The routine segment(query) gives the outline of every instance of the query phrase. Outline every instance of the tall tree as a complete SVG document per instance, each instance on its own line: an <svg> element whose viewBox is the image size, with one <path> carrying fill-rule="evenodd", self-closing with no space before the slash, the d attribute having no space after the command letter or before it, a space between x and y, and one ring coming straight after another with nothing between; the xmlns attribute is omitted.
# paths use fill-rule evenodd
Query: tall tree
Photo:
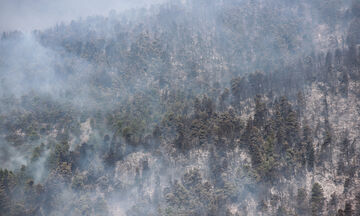
<svg viewBox="0 0 360 216"><path fill-rule="evenodd" d="M322 186L318 183L314 183L312 187L310 203L311 207L311 211L313 216L319 216L323 215L324 200L325 200Z"/></svg>
<svg viewBox="0 0 360 216"><path fill-rule="evenodd" d="M258 94L255 98L255 108L254 121L254 126L260 129L265 125L267 116L267 111L265 103L261 101L261 96L259 95Z"/></svg>
<svg viewBox="0 0 360 216"><path fill-rule="evenodd" d="M355 197L355 203L356 201L355 210L355 215L360 215L360 192L358 192Z"/></svg>
<svg viewBox="0 0 360 216"><path fill-rule="evenodd" d="M309 206L308 205L307 198L307 194L305 189L303 188L299 188L297 193L296 202L296 211L298 215L307 215L308 213Z"/></svg>
<svg viewBox="0 0 360 216"><path fill-rule="evenodd" d="M6 215L10 210L10 200L8 195L5 190L5 187L2 185L0 185L0 216L6 216Z"/></svg>
<svg viewBox="0 0 360 216"><path fill-rule="evenodd" d="M352 206L350 202L346 202L344 212L345 216L352 216L353 214Z"/></svg>
<svg viewBox="0 0 360 216"><path fill-rule="evenodd" d="M244 77L239 77L231 80L231 92L233 96L233 106L237 108L239 108L240 104L240 100L246 95L246 81Z"/></svg>

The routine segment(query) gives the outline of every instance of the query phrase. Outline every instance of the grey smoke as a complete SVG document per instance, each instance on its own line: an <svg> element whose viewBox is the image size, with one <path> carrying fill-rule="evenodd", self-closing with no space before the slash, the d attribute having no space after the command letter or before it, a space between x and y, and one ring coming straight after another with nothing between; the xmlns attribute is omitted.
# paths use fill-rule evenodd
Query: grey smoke
<svg viewBox="0 0 360 216"><path fill-rule="evenodd" d="M98 15L107 15L111 10L120 11L128 10L133 8L146 7L163 2L163 0L150 0L152 1L143 0L66 0L0 0L0 32L17 30L26 31L30 31L36 29L42 29L50 27L58 23L66 22L83 17Z"/></svg>

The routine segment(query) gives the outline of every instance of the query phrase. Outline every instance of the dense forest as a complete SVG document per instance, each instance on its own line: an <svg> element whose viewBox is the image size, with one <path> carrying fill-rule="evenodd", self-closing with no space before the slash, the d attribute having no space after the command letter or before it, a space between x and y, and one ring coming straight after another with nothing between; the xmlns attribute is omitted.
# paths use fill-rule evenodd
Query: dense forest
<svg viewBox="0 0 360 216"><path fill-rule="evenodd" d="M51 28L24 33L20 31L2 32L0 45L0 216L113 216L174 215L211 216L274 215L279 216L312 215L353 216L360 214L360 0L174 0L146 8L117 12L113 10L106 16L93 16L55 25Z"/></svg>

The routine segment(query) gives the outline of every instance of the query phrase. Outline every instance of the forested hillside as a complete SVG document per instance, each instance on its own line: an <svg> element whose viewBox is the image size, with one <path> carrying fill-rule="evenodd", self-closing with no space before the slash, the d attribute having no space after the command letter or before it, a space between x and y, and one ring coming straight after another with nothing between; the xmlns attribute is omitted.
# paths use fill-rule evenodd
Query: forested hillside
<svg viewBox="0 0 360 216"><path fill-rule="evenodd" d="M93 16L55 25L51 28L25 33L18 31L2 33L0 44L0 216L69 216L92 215L100 216L187 215L191 216L294 215L318 215L351 216L360 215L360 4L357 0L175 0L145 8L121 12L111 11L108 16Z"/></svg>

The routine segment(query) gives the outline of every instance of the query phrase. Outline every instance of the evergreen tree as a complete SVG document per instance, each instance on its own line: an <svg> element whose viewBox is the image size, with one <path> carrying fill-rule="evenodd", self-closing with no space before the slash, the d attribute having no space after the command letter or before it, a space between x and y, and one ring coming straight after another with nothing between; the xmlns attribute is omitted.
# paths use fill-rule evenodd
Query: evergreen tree
<svg viewBox="0 0 360 216"><path fill-rule="evenodd" d="M226 87L221 95L220 94L219 101L219 109L220 111L224 111L226 107L226 104L229 98L230 92L231 91L227 88Z"/></svg>
<svg viewBox="0 0 360 216"><path fill-rule="evenodd" d="M313 216L319 216L323 215L324 200L325 200L322 186L318 183L314 183L312 187L310 203L311 207L311 211Z"/></svg>
<svg viewBox="0 0 360 216"><path fill-rule="evenodd" d="M353 215L352 212L353 214L352 207L352 206L350 202L346 202L344 211L344 215L347 216L352 216Z"/></svg>
<svg viewBox="0 0 360 216"><path fill-rule="evenodd" d="M335 64L338 65L342 63L342 52L338 47L335 51Z"/></svg>
<svg viewBox="0 0 360 216"><path fill-rule="evenodd" d="M342 95L347 98L348 97L349 85L349 76L347 72L346 71L344 72L340 75L340 80L339 78L340 83L339 90Z"/></svg>
<svg viewBox="0 0 360 216"><path fill-rule="evenodd" d="M312 143L309 142L306 147L306 151L307 167L308 171L313 171L315 164L315 151Z"/></svg>
<svg viewBox="0 0 360 216"><path fill-rule="evenodd" d="M266 122L267 112L265 102L264 104L261 100L261 96L259 95L258 94L255 98L255 108L254 121L254 126L260 129L264 126Z"/></svg>
<svg viewBox="0 0 360 216"><path fill-rule="evenodd" d="M355 215L360 215L360 192L358 192L355 197L355 204L356 202L355 209Z"/></svg>
<svg viewBox="0 0 360 216"><path fill-rule="evenodd" d="M346 131L344 135L344 137L341 142L340 145L341 158L345 160L347 166L351 165L350 164L350 162L354 154L355 148L354 150L349 139L348 138L348 131Z"/></svg>
<svg viewBox="0 0 360 216"><path fill-rule="evenodd" d="M235 108L239 108L240 104L240 100L247 94L245 93L246 87L246 82L245 78L239 77L231 80L231 92L233 96L233 105Z"/></svg>
<svg viewBox="0 0 360 216"><path fill-rule="evenodd" d="M296 207L296 211L298 215L307 215L309 207L308 205L307 198L307 194L305 189L301 188L299 188L297 193L296 202L297 203Z"/></svg>
<svg viewBox="0 0 360 216"><path fill-rule="evenodd" d="M10 210L10 201L9 197L6 192L5 189L6 188L2 185L0 185L0 216L6 216L6 215Z"/></svg>
<svg viewBox="0 0 360 216"><path fill-rule="evenodd" d="M323 143L321 147L320 158L319 163L322 164L327 161L332 162L332 150L333 152L332 145L332 136L329 130L326 130L325 132L324 139Z"/></svg>
<svg viewBox="0 0 360 216"><path fill-rule="evenodd" d="M300 116L302 116L305 110L306 106L306 100L304 95L300 90L297 94L297 112L300 118Z"/></svg>
<svg viewBox="0 0 360 216"><path fill-rule="evenodd" d="M326 55L325 62L324 82L331 83L332 75L332 53L328 51Z"/></svg>
<svg viewBox="0 0 360 216"><path fill-rule="evenodd" d="M332 195L331 193L331 198L329 203L328 204L328 214L331 215L336 215L337 210L338 198L335 192Z"/></svg>
<svg viewBox="0 0 360 216"><path fill-rule="evenodd" d="M339 209L336 215L337 216L345 216L345 214L343 210L341 209Z"/></svg>
<svg viewBox="0 0 360 216"><path fill-rule="evenodd" d="M249 83L253 91L254 95L259 94L263 94L264 91L265 77L264 73L263 73L259 71L254 72L256 73L251 73L248 77Z"/></svg>

